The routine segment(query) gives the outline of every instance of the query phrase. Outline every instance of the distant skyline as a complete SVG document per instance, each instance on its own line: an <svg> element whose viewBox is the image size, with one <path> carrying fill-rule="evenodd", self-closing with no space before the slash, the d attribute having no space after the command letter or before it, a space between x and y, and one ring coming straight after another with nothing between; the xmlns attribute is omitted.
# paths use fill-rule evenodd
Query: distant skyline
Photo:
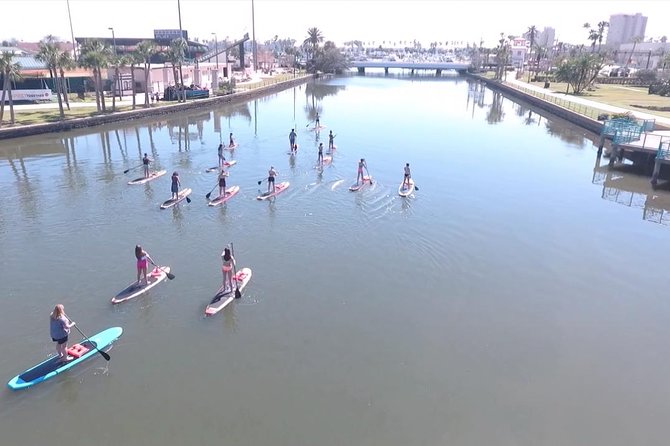
<svg viewBox="0 0 670 446"><path fill-rule="evenodd" d="M531 24L541 30L546 26L556 28L556 41L589 44L586 31L582 26L586 21L594 25L614 14L624 13L629 14L640 13L648 17L646 36L657 38L670 33L667 24L670 8L668 1L581 1L577 0L555 1L457 1L423 0L410 1L390 0L255 0L256 38L261 43L274 37L295 39L301 44L309 27L318 27L326 39L340 44L348 40L374 41L380 44L384 41L420 41L424 46L433 41L460 41L479 44L481 38L486 46L495 45L501 31L506 35L521 35ZM117 37L153 37L153 29L178 29L177 0L69 0L75 37L111 37L108 27L113 27ZM14 38L25 41L37 41L50 33L64 40L71 40L66 0L0 0L4 12L0 34L0 40ZM247 32L252 36L251 13L251 0L181 0L182 28L188 30L190 39L210 40L214 31L221 41L227 37L237 39Z"/></svg>

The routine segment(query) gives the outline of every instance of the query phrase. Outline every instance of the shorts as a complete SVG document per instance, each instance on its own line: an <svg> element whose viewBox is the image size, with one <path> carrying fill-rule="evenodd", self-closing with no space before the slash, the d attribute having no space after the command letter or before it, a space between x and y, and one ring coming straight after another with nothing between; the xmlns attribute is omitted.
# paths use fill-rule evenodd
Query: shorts
<svg viewBox="0 0 670 446"><path fill-rule="evenodd" d="M65 338L60 339L56 339L52 338L53 341L58 343L60 345L67 343L68 339L68 336L63 337Z"/></svg>
<svg viewBox="0 0 670 446"><path fill-rule="evenodd" d="M226 181L225 178L220 178L219 181L219 187L224 187L225 189L226 185Z"/></svg>
<svg viewBox="0 0 670 446"><path fill-rule="evenodd" d="M138 260L136 265L138 270L145 269L148 267L148 263L146 259L142 260Z"/></svg>
<svg viewBox="0 0 670 446"><path fill-rule="evenodd" d="M178 190L178 185L176 184L172 184L171 188L171 192L174 193L178 193L179 189Z"/></svg>
<svg viewBox="0 0 670 446"><path fill-rule="evenodd" d="M406 179L410 177L410 174L406 173L405 172L404 176Z"/></svg>
<svg viewBox="0 0 670 446"><path fill-rule="evenodd" d="M270 183L273 183L274 185L275 179L273 176L269 176L267 181Z"/></svg>

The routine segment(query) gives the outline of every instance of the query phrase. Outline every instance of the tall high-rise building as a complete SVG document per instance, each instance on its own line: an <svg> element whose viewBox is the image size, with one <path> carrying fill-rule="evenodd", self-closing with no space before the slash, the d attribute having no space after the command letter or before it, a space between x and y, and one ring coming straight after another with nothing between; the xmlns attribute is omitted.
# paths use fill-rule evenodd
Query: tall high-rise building
<svg viewBox="0 0 670 446"><path fill-rule="evenodd" d="M635 37L644 38L647 21L647 17L638 13L634 15L626 14L618 14L610 16L609 24L609 28L607 32L606 46L613 48L617 48L621 43L631 43Z"/></svg>
<svg viewBox="0 0 670 446"><path fill-rule="evenodd" d="M555 39L555 29L551 27L545 27L539 34L537 38L537 44L542 47L546 48L550 48L553 46Z"/></svg>

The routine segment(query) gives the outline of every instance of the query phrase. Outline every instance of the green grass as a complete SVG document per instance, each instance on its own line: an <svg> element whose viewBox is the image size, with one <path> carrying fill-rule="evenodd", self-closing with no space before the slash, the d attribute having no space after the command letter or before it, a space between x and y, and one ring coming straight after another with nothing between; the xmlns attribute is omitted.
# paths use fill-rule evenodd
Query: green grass
<svg viewBox="0 0 670 446"><path fill-rule="evenodd" d="M664 117L670 117L670 112L649 110L644 108L636 107L633 105L645 106L670 107L670 98L657 95L649 95L647 87L632 87L623 85L601 84L596 84L595 91L587 91L580 95L580 97L610 105L629 109L633 111L642 112ZM549 91L554 92L565 93L566 89L566 84L552 82ZM533 85L542 87L544 82L530 82Z"/></svg>
<svg viewBox="0 0 670 446"><path fill-rule="evenodd" d="M60 121L60 114L58 109L51 109L47 110L38 110L16 111L16 125L26 125L43 123L56 122ZM98 113L95 109L85 108L74 108L69 111L65 110L65 120L85 117L89 117L113 113L110 111L103 113ZM131 106L117 107L117 111L123 111L130 110ZM110 106L108 110L112 110Z"/></svg>

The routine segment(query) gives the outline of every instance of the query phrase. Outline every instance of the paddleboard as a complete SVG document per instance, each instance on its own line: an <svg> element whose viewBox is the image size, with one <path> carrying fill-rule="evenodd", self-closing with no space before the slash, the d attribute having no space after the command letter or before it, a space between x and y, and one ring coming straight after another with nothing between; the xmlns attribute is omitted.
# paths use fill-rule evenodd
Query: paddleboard
<svg viewBox="0 0 670 446"><path fill-rule="evenodd" d="M317 126L310 128L310 131L317 131L317 132L327 127L324 125L320 125L318 126Z"/></svg>
<svg viewBox="0 0 670 446"><path fill-rule="evenodd" d="M398 190L398 194L402 197L406 197L410 195L414 190L414 188L415 188L413 179L409 178L409 186L408 188L404 181L400 184Z"/></svg>
<svg viewBox="0 0 670 446"><path fill-rule="evenodd" d="M363 176L363 181L357 184L355 183L350 186L349 189L352 192L360 190L363 187L368 184L371 184L371 177L367 176Z"/></svg>
<svg viewBox="0 0 670 446"><path fill-rule="evenodd" d="M168 171L164 170L159 170L161 171L157 171L151 172L149 178L141 177L130 181L126 184L133 185L137 185L144 184L162 176Z"/></svg>
<svg viewBox="0 0 670 446"><path fill-rule="evenodd" d="M332 156L324 156L323 159L322 164L318 164L313 167L316 169L321 169L326 166L330 164L332 161Z"/></svg>
<svg viewBox="0 0 670 446"><path fill-rule="evenodd" d="M223 203L224 203L231 198L236 194L239 192L239 186L231 186L225 190L225 193L223 197L220 196L210 201L209 200L208 206L217 206Z"/></svg>
<svg viewBox="0 0 670 446"><path fill-rule="evenodd" d="M178 203L182 201L191 194L192 191L189 187L178 192L178 197L180 198L174 199L170 198L172 199L167 200L160 205L161 210L162 209L166 209L172 207Z"/></svg>
<svg viewBox="0 0 670 446"><path fill-rule="evenodd" d="M231 151L236 149L239 146L236 142L235 144L231 146L229 145L223 148L226 150L231 150Z"/></svg>
<svg viewBox="0 0 670 446"><path fill-rule="evenodd" d="M99 354L95 347L101 350L103 350L110 345L122 335L123 331L121 327L111 327L81 342L79 345L85 349L79 352L80 356L66 362L59 362L57 356L51 357L11 379L7 384L10 389L15 390L25 389L54 377L59 374L85 361L90 358ZM71 347L68 348L68 353L75 350Z"/></svg>
<svg viewBox="0 0 670 446"><path fill-rule="evenodd" d="M337 147L336 145L333 145L332 149L329 148L326 152L327 154L331 154L335 152L334 151L338 148Z"/></svg>
<svg viewBox="0 0 670 446"><path fill-rule="evenodd" d="M215 314L224 309L228 304L234 300L236 285L239 287L241 293L250 280L252 275L252 270L249 268L243 268L237 271L237 274L233 276L233 289L229 290L221 286L213 298L205 309L205 315L210 316Z"/></svg>
<svg viewBox="0 0 670 446"><path fill-rule="evenodd" d="M290 184L288 181L275 185L274 191L266 192L262 193L261 195L257 196L257 200L265 200L267 199L275 196L282 192L288 188Z"/></svg>
<svg viewBox="0 0 670 446"><path fill-rule="evenodd" d="M230 167L234 166L237 162L237 160L232 160L228 161L224 161L223 165L226 167ZM207 168L206 171L208 173L214 172L218 172L220 169L220 167L218 166L212 166L214 167Z"/></svg>
<svg viewBox="0 0 670 446"><path fill-rule="evenodd" d="M116 304L124 302L139 296L147 292L154 287L167 278L167 275L170 271L170 267L167 266L160 269L155 268L147 274L147 285L139 285L135 282L132 283L111 299L111 304Z"/></svg>

